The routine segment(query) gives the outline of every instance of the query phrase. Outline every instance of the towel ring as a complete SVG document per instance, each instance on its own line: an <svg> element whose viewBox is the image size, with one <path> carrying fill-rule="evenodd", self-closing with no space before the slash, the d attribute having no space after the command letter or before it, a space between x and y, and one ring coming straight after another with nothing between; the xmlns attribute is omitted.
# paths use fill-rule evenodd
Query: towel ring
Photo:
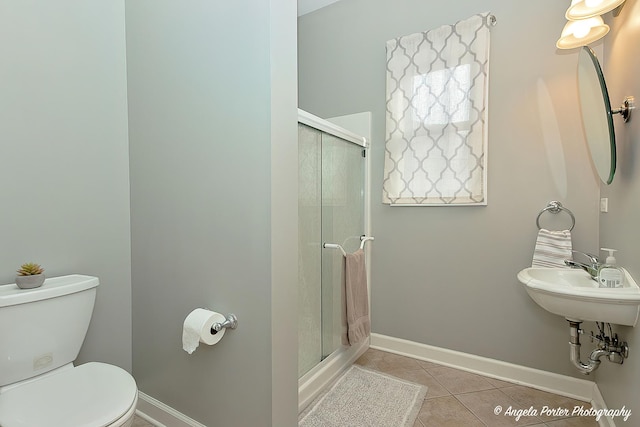
<svg viewBox="0 0 640 427"><path fill-rule="evenodd" d="M536 222L537 227L540 229L542 228L540 225L540 218L543 213L548 211L554 214L564 211L570 215L572 221L572 225L569 229L569 231L573 230L575 223L575 217L573 213L569 209L565 207L558 201L551 201L545 208L540 211L537 217Z"/></svg>

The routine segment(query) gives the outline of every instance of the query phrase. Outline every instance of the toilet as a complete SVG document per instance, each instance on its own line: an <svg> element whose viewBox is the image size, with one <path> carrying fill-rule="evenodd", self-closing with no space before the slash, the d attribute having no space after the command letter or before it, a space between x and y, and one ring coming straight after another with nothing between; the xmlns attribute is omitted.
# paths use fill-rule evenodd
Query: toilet
<svg viewBox="0 0 640 427"><path fill-rule="evenodd" d="M138 392L135 380L127 371L112 365L96 362L90 362L77 366L73 365L83 343L92 315L99 280L95 277L82 275L70 275L47 279L41 287L33 289L20 289L14 284L0 286L0 427L128 427L132 425L137 403Z"/></svg>

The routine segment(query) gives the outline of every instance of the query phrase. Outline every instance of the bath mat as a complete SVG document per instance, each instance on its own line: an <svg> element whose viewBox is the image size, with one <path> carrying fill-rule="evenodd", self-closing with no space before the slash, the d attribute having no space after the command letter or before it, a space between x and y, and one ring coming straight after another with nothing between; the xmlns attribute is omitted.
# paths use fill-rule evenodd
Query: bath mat
<svg viewBox="0 0 640 427"><path fill-rule="evenodd" d="M427 387L353 365L329 387L327 391L312 402L306 410L299 416L299 427L412 427L417 417L427 391Z"/></svg>

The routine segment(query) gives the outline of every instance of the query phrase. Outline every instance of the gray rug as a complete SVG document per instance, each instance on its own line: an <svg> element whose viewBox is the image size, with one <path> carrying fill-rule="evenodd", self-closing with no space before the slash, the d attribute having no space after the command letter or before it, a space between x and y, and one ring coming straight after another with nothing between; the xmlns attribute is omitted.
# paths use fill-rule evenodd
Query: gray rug
<svg viewBox="0 0 640 427"><path fill-rule="evenodd" d="M299 427L412 427L416 419L427 392L427 387L422 385L411 382L353 365L329 387L327 391L312 402L306 410L299 416Z"/></svg>

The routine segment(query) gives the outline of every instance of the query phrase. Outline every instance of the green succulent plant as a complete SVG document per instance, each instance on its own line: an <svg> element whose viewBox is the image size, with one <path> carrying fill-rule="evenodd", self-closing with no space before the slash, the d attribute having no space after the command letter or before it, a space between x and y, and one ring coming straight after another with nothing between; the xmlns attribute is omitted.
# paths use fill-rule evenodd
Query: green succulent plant
<svg viewBox="0 0 640 427"><path fill-rule="evenodd" d="M35 263L26 263L22 265L21 266L19 270L17 270L17 272L18 276L28 276L41 274L45 271L44 270L39 264Z"/></svg>

